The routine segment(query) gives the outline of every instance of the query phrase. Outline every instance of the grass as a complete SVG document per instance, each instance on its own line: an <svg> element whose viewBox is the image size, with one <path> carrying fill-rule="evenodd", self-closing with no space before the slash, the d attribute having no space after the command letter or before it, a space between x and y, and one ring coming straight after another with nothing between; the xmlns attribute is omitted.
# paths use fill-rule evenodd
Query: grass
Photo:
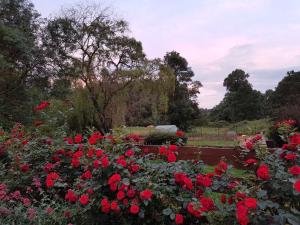
<svg viewBox="0 0 300 225"><path fill-rule="evenodd" d="M226 136L228 131L233 131L238 134L252 135L266 130L270 125L272 123L267 119L261 119L259 120L247 121L243 121L236 123L230 124L226 126L222 127L196 127L190 130L187 134L189 137L196 136Z"/></svg>
<svg viewBox="0 0 300 225"><path fill-rule="evenodd" d="M234 147L239 145L238 141L230 140L188 140L187 145L197 146L202 147L206 147L210 146L217 147Z"/></svg>
<svg viewBox="0 0 300 225"><path fill-rule="evenodd" d="M236 177L237 178L245 178L245 175L246 177L249 173L249 171L245 170L243 170L234 168L232 169L231 170L232 176ZM215 166L206 166L203 171L205 172L203 173L213 173L214 171Z"/></svg>

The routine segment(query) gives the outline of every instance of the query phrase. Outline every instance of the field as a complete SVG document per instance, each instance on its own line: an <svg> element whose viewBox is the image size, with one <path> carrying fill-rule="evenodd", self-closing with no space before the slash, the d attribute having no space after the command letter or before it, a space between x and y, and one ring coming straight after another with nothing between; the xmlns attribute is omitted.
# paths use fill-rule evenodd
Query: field
<svg viewBox="0 0 300 225"><path fill-rule="evenodd" d="M270 121L267 119L261 119L259 120L247 121L243 121L236 123L230 124L223 126L209 126L195 127L190 130L186 133L189 138L188 145L199 146L232 147L237 146L239 143L236 137L240 135L252 135L266 131L270 125ZM137 134L144 137L156 131L154 127L125 127L116 129L116 131L126 134Z"/></svg>

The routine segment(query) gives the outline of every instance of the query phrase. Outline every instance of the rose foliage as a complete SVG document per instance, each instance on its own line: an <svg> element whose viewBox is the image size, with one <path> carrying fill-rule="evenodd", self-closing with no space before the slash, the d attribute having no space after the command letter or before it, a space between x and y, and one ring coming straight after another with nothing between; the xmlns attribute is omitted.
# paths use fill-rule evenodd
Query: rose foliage
<svg viewBox="0 0 300 225"><path fill-rule="evenodd" d="M300 174L299 143L292 143L271 153L262 160L249 164L249 175L245 179L232 177L231 172L232 167L223 160L215 168L214 173L203 173L205 165L201 161L178 161L176 157L177 153L177 147L172 145L168 146L162 146L159 154L146 154L132 143L124 142L116 137L103 135L99 132L93 132L58 138L47 137L40 134L37 127L28 133L22 125L18 124L9 132L1 131L0 142L0 224L125 224L167 224L291 224L299 224L300 186L299 178Z"/></svg>

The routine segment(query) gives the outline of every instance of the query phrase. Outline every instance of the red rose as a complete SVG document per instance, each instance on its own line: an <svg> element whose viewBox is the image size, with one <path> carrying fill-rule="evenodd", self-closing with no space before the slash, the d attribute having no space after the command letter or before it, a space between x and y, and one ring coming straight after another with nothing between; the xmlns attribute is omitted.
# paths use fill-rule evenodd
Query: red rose
<svg viewBox="0 0 300 225"><path fill-rule="evenodd" d="M258 134L259 135L257 135L254 137L256 141L258 141L262 139L262 136Z"/></svg>
<svg viewBox="0 0 300 225"><path fill-rule="evenodd" d="M65 199L66 201L75 202L77 201L77 197L73 190L69 189L66 194L65 197Z"/></svg>
<svg viewBox="0 0 300 225"><path fill-rule="evenodd" d="M242 192L236 192L236 195L235 195L237 199L241 200L239 199L245 199L246 198L246 194Z"/></svg>
<svg viewBox="0 0 300 225"><path fill-rule="evenodd" d="M35 107L35 111L39 111L44 109L45 108L51 104L47 101L44 101L42 102L37 106Z"/></svg>
<svg viewBox="0 0 300 225"><path fill-rule="evenodd" d="M176 151L177 150L177 146L175 145L170 145L169 148L170 151Z"/></svg>
<svg viewBox="0 0 300 225"><path fill-rule="evenodd" d="M221 195L221 199L220 199L223 204L227 203L226 202L226 196L227 195L223 194Z"/></svg>
<svg viewBox="0 0 300 225"><path fill-rule="evenodd" d="M84 195L86 194L82 195L81 195L79 199L79 200L82 205L87 205L89 201L89 199L88 195Z"/></svg>
<svg viewBox="0 0 300 225"><path fill-rule="evenodd" d="M260 179L265 180L269 180L270 178L269 169L267 165L263 164L258 168L257 173L257 175Z"/></svg>
<svg viewBox="0 0 300 225"><path fill-rule="evenodd" d="M128 199L125 198L125 200L124 198L122 202L124 206L127 206L128 204Z"/></svg>
<svg viewBox="0 0 300 225"><path fill-rule="evenodd" d="M54 181L51 179L46 179L46 187L53 187L54 185Z"/></svg>
<svg viewBox="0 0 300 225"><path fill-rule="evenodd" d="M187 177L184 177L183 180L184 186L183 184L184 188L185 188L189 190L192 190L193 188L193 183L191 179Z"/></svg>
<svg viewBox="0 0 300 225"><path fill-rule="evenodd" d="M109 160L107 156L105 156L105 157L101 159L101 163L103 168L107 168L109 165Z"/></svg>
<svg viewBox="0 0 300 225"><path fill-rule="evenodd" d="M300 192L300 179L298 179L294 184L293 186L296 191L299 192Z"/></svg>
<svg viewBox="0 0 300 225"><path fill-rule="evenodd" d="M164 155L165 155L167 150L165 146L161 146L159 149L159 154Z"/></svg>
<svg viewBox="0 0 300 225"><path fill-rule="evenodd" d="M240 224L243 225L247 225L249 222L248 214L248 210L247 207L243 206L245 205L240 204L237 206L236 215L237 219Z"/></svg>
<svg viewBox="0 0 300 225"><path fill-rule="evenodd" d="M138 164L133 164L135 165L130 166L130 171L133 173L135 173L139 171L140 167Z"/></svg>
<svg viewBox="0 0 300 225"><path fill-rule="evenodd" d="M184 218L182 214L176 214L175 217L175 223L178 224L183 224L184 220Z"/></svg>
<svg viewBox="0 0 300 225"><path fill-rule="evenodd" d="M121 200L125 197L125 193L122 191L118 191L117 195L117 199L120 200Z"/></svg>
<svg viewBox="0 0 300 225"><path fill-rule="evenodd" d="M168 154L168 160L167 158L168 162L176 162L176 155L172 152Z"/></svg>
<svg viewBox="0 0 300 225"><path fill-rule="evenodd" d="M137 205L131 205L130 209L130 213L132 214L136 214L139 213L140 207Z"/></svg>
<svg viewBox="0 0 300 225"><path fill-rule="evenodd" d="M98 138L96 136L92 136L88 138L88 141L90 145L95 145L97 142Z"/></svg>
<svg viewBox="0 0 300 225"><path fill-rule="evenodd" d="M175 183L178 184L183 184L183 180L186 176L186 174L184 173L175 173L174 175L175 179Z"/></svg>
<svg viewBox="0 0 300 225"><path fill-rule="evenodd" d="M22 145L24 146L28 144L28 140L24 140L23 142L22 140Z"/></svg>
<svg viewBox="0 0 300 225"><path fill-rule="evenodd" d="M96 157L101 157L103 155L104 151L100 149L99 148L96 152Z"/></svg>
<svg viewBox="0 0 300 225"><path fill-rule="evenodd" d="M90 170L88 170L84 172L81 177L83 179L91 179L92 178L92 174Z"/></svg>
<svg viewBox="0 0 300 225"><path fill-rule="evenodd" d="M254 198L246 198L245 201L245 206L252 209L256 209L257 205L257 200Z"/></svg>
<svg viewBox="0 0 300 225"><path fill-rule="evenodd" d="M109 178L108 183L109 184L117 183L121 181L121 176L117 173L114 174Z"/></svg>
<svg viewBox="0 0 300 225"><path fill-rule="evenodd" d="M72 167L76 168L80 166L80 160L79 159L75 157L76 158L72 158L71 163Z"/></svg>
<svg viewBox="0 0 300 225"><path fill-rule="evenodd" d="M87 153L87 157L92 158L94 155L95 151L96 150L92 148L90 149L89 149Z"/></svg>
<svg viewBox="0 0 300 225"><path fill-rule="evenodd" d="M29 164L26 163L21 165L20 166L21 171L25 173L26 172L29 170Z"/></svg>
<svg viewBox="0 0 300 225"><path fill-rule="evenodd" d="M179 130L177 131L176 132L176 136L179 137L183 137L185 134L183 131Z"/></svg>
<svg viewBox="0 0 300 225"><path fill-rule="evenodd" d="M206 211L211 211L215 209L215 205L213 200L211 198L207 197L201 197L200 200L201 206L202 204L201 211L205 212Z"/></svg>
<svg viewBox="0 0 300 225"><path fill-rule="evenodd" d="M253 150L253 143L249 141L248 140L245 144L245 147L249 150Z"/></svg>
<svg viewBox="0 0 300 225"><path fill-rule="evenodd" d="M133 198L135 196L136 192L135 190L131 189L130 188L127 192L127 196L130 198Z"/></svg>
<svg viewBox="0 0 300 225"><path fill-rule="evenodd" d="M81 143L83 139L83 138L81 134L79 134L75 136L74 141L76 143Z"/></svg>
<svg viewBox="0 0 300 225"><path fill-rule="evenodd" d="M293 153L288 153L290 154L286 154L284 157L285 159L290 160L295 160L298 156L297 155Z"/></svg>
<svg viewBox="0 0 300 225"><path fill-rule="evenodd" d="M100 164L99 160L94 160L93 165L94 168L97 169L98 169Z"/></svg>
<svg viewBox="0 0 300 225"><path fill-rule="evenodd" d="M197 178L197 185L206 187L210 187L212 184L212 178L211 180L210 176L205 175L204 177L202 174L198 174L196 180Z"/></svg>
<svg viewBox="0 0 300 225"><path fill-rule="evenodd" d="M77 151L73 154L73 158L81 158L83 155L83 151L79 150Z"/></svg>
<svg viewBox="0 0 300 225"><path fill-rule="evenodd" d="M295 133L294 135L289 137L290 141L290 143L294 144L298 144L296 145L300 144L300 133Z"/></svg>
<svg viewBox="0 0 300 225"><path fill-rule="evenodd" d="M124 156L120 156L116 161L116 163L124 167L126 167L127 163L125 159L124 160Z"/></svg>
<svg viewBox="0 0 300 225"><path fill-rule="evenodd" d="M150 200L152 196L152 191L148 189L143 190L145 191L140 192L140 198L143 200Z"/></svg>
<svg viewBox="0 0 300 225"><path fill-rule="evenodd" d="M116 212L117 214L120 210L120 208L117 201L112 201L111 203L111 207L112 211Z"/></svg>
<svg viewBox="0 0 300 225"><path fill-rule="evenodd" d="M130 149L125 152L125 156L129 157L133 156L135 152L131 149Z"/></svg>
<svg viewBox="0 0 300 225"><path fill-rule="evenodd" d="M295 176L300 175L300 166L296 165L294 166L293 166L288 169L289 173Z"/></svg>
<svg viewBox="0 0 300 225"><path fill-rule="evenodd" d="M108 213L109 213L111 205L110 207L110 205L109 201L105 198L101 200L101 208L102 212L107 214Z"/></svg>
<svg viewBox="0 0 300 225"><path fill-rule="evenodd" d="M228 167L227 163L223 162L225 161L220 161L218 165L216 166L215 170L214 170L216 174L220 176L221 175L226 172Z"/></svg>

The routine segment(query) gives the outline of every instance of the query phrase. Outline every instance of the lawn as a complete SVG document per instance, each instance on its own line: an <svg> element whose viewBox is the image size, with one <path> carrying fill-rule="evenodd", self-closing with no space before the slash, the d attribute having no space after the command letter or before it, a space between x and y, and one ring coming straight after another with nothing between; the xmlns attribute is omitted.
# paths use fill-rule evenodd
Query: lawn
<svg viewBox="0 0 300 225"><path fill-rule="evenodd" d="M247 170L243 170L234 168L231 170L232 176L233 176L237 178L246 178L244 177L248 175L251 173ZM203 170L204 173L213 173L214 171L215 166L206 166Z"/></svg>
<svg viewBox="0 0 300 225"><path fill-rule="evenodd" d="M189 137L202 136L226 136L228 131L233 131L237 134L253 135L262 131L264 131L269 128L271 123L269 119L262 119L258 120L248 121L243 121L236 123L230 124L226 126L221 127L211 126L195 127L186 133Z"/></svg>
<svg viewBox="0 0 300 225"><path fill-rule="evenodd" d="M208 147L206 146L215 147L234 147L239 145L238 141L232 140L188 140L187 145L197 146L202 147Z"/></svg>

